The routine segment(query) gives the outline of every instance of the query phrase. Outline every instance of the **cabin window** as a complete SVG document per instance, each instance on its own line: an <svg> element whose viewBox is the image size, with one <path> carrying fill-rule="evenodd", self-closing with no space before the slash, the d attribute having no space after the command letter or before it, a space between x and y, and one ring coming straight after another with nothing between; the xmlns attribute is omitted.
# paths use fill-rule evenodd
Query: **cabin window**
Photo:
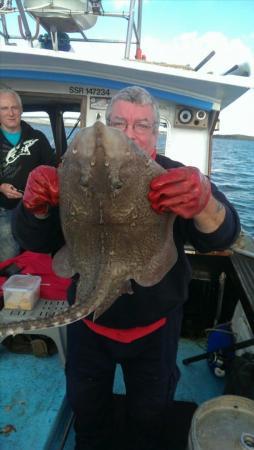
<svg viewBox="0 0 254 450"><path fill-rule="evenodd" d="M164 118L162 117L160 120L159 133L157 143L157 153L164 155L165 155L166 150L166 146L168 138L168 134L170 133L170 129L171 129L169 122Z"/></svg>
<svg viewBox="0 0 254 450"><path fill-rule="evenodd" d="M22 117L23 120L30 125L35 129L39 130L44 133L50 143L51 147L55 149L55 144L49 116L45 111L35 111L31 112L23 112Z"/></svg>
<svg viewBox="0 0 254 450"><path fill-rule="evenodd" d="M80 129L80 114L79 112L69 111L65 111L63 115L63 118L65 131L67 142L68 145L73 139Z"/></svg>

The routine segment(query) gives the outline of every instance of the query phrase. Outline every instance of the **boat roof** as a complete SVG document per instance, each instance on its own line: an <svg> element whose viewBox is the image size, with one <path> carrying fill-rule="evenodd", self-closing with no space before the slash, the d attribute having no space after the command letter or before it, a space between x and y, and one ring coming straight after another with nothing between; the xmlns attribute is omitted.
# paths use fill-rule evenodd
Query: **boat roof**
<svg viewBox="0 0 254 450"><path fill-rule="evenodd" d="M108 89L117 90L130 85L139 85L147 89L157 98L208 110L221 110L230 104L254 86L254 82L251 78L232 75L221 75L209 74L152 63L147 64L143 61L126 59L116 60L107 56L107 62L103 61L98 62L95 55L86 59L77 54L34 48L28 48L21 53L19 47L3 47L1 61L2 66L1 75L2 83L11 79L20 79L47 82L50 89L50 83L60 83L102 87Z"/></svg>

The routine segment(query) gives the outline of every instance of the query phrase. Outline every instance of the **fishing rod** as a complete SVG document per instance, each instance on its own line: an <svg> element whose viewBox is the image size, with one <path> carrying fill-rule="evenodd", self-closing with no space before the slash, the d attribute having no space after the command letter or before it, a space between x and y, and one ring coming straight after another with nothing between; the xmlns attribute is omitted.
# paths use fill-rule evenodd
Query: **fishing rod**
<svg viewBox="0 0 254 450"><path fill-rule="evenodd" d="M184 365L187 365L193 362L196 362L202 360L211 358L215 353L218 353L223 354L232 352L236 350L248 347L254 345L254 338L250 338L252 339L245 340L241 342L233 344L233 345L226 347L222 347L224 348L218 347L218 348L211 351L206 352L199 355L188 358L187 358L182 361Z"/></svg>

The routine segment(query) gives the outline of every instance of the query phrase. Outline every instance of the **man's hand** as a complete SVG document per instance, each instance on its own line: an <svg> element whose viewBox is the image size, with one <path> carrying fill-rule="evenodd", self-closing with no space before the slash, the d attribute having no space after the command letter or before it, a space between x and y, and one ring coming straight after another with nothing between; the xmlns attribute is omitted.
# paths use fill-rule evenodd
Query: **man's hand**
<svg viewBox="0 0 254 450"><path fill-rule="evenodd" d="M196 167L185 167L176 168L170 169L165 173L156 177L152 180L150 185L151 189L148 195L152 207L157 213L161 213L165 211L171 211L180 216L186 219L192 218L201 212L206 206L211 196L211 187L209 179L205 176Z"/></svg>
<svg viewBox="0 0 254 450"><path fill-rule="evenodd" d="M15 188L12 184L6 183L2 183L0 186L0 192L8 198L8 199L15 200L22 198L23 195L22 192Z"/></svg>
<svg viewBox="0 0 254 450"><path fill-rule="evenodd" d="M23 201L24 205L30 212L39 217L47 216L48 212L48 208L51 206L57 206L59 202L59 189L57 169L54 167L42 165L34 169L29 175L23 197Z"/></svg>

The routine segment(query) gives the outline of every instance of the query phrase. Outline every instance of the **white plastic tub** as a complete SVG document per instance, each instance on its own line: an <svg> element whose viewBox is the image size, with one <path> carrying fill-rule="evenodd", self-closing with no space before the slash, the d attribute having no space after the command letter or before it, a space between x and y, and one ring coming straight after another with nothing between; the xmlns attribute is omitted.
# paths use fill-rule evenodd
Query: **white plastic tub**
<svg viewBox="0 0 254 450"><path fill-rule="evenodd" d="M40 290L41 276L24 275L20 274L18 275L13 275L3 284L4 304L4 308L9 309L32 310L40 295Z"/></svg>

